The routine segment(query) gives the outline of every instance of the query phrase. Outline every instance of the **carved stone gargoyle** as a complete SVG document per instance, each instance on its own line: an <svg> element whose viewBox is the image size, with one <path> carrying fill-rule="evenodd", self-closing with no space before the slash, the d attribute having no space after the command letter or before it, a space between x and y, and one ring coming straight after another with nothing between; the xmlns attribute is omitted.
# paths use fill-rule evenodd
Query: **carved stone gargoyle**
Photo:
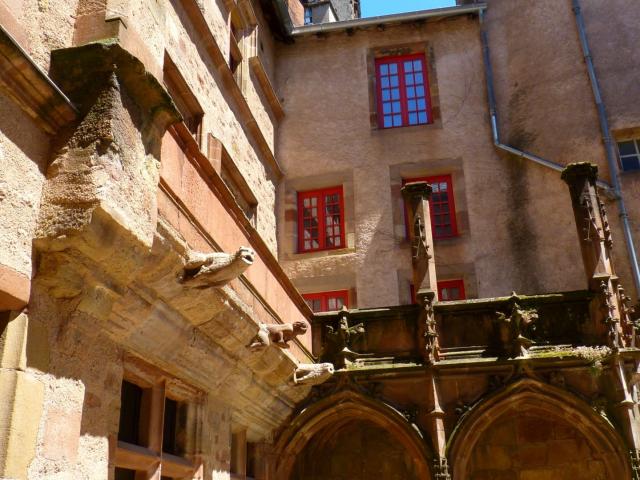
<svg viewBox="0 0 640 480"><path fill-rule="evenodd" d="M524 309L518 304L519 297L513 292L509 302L510 306L510 310L508 313L496 312L497 316L496 323L498 337L502 352L512 357L527 357L529 349L533 342L529 337L535 329L535 323L538 318L537 310L533 309Z"/></svg>
<svg viewBox="0 0 640 480"><path fill-rule="evenodd" d="M284 349L289 349L288 342L294 339L296 336L305 334L308 329L308 324L303 321L297 321L292 323L278 324L261 324L260 329L252 341L247 347L252 350L261 350L266 348L272 344Z"/></svg>
<svg viewBox="0 0 640 480"><path fill-rule="evenodd" d="M365 357L371 355L357 353L351 350L352 344L365 333L364 323L360 323L353 326L349 326L349 312L344 306L339 315L339 323L337 329L331 326L327 325L326 343L323 355L323 358L333 362L337 368L344 368L358 358Z"/></svg>
<svg viewBox="0 0 640 480"><path fill-rule="evenodd" d="M255 253L252 249L245 247L241 247L235 254L220 252L205 253L190 251L187 258L183 273L180 279L182 283L193 288L218 288L224 286L234 279L240 276L253 262L255 257Z"/></svg>
<svg viewBox="0 0 640 480"><path fill-rule="evenodd" d="M298 364L298 365L293 375L294 384L299 385L317 385L329 379L335 372L333 364L324 362L326 363L310 364Z"/></svg>

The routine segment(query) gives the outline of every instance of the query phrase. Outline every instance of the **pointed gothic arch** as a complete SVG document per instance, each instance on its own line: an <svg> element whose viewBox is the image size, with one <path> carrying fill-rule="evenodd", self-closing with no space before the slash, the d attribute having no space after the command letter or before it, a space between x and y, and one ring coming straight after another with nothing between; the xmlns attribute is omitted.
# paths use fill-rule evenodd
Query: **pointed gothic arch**
<svg viewBox="0 0 640 480"><path fill-rule="evenodd" d="M452 466L453 480L463 480L471 477L470 462L475 449L486 432L506 417L525 413L534 417L568 424L582 435L589 447L599 454L608 474L607 478L625 479L632 477L624 440L609 421L594 411L588 404L566 390L535 380L526 378L509 385L472 408L461 420L448 441L447 454Z"/></svg>
<svg viewBox="0 0 640 480"><path fill-rule="evenodd" d="M365 421L383 429L409 453L414 462L418 478L431 478L429 464L432 456L420 431L407 420L404 415L391 406L356 392L350 390L340 392L320 400L302 411L279 436L275 444L275 463L274 467L275 477L280 480L290 480L297 457L321 431L327 438L349 423L355 421Z"/></svg>

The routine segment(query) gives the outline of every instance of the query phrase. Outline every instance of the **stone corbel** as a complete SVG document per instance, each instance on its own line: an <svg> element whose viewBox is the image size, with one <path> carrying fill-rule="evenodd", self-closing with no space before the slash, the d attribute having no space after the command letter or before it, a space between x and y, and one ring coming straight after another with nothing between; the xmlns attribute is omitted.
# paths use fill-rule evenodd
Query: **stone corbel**
<svg viewBox="0 0 640 480"><path fill-rule="evenodd" d="M157 195L161 141L167 127L181 118L169 95L159 81L145 69L144 64L114 41L106 41L52 52L51 75L56 83L78 108L79 120L62 139L47 170L35 242L39 251L57 252L69 249L79 250L88 262L103 266L110 276L126 283L139 271L134 267L142 264L140 257L146 255L152 245L157 223Z"/></svg>

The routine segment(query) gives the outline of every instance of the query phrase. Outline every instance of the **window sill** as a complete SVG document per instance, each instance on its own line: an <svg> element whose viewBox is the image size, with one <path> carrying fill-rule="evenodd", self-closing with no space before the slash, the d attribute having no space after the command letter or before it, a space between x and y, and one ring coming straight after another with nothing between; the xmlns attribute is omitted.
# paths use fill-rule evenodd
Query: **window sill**
<svg viewBox="0 0 640 480"><path fill-rule="evenodd" d="M382 128L376 125L371 127L372 134L379 132L382 134L382 132L412 132L417 130L432 129L441 129L442 125L441 121L435 120L434 122L425 124L412 125L400 126L394 127Z"/></svg>
<svg viewBox="0 0 640 480"><path fill-rule="evenodd" d="M306 252L296 252L289 254L289 259L295 260L299 260L313 258L318 258L322 257L343 255L348 254L355 253L356 249L352 247L346 247L348 248L336 249L330 249L314 251Z"/></svg>

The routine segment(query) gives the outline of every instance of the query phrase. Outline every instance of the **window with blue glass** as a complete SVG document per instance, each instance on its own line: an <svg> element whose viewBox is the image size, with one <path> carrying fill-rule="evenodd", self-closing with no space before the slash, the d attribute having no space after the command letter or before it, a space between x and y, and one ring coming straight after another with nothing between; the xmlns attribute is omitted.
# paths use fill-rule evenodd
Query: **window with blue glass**
<svg viewBox="0 0 640 480"><path fill-rule="evenodd" d="M623 141L617 143L622 169L624 171L636 171L640 170L640 139L635 139L631 140Z"/></svg>
<svg viewBox="0 0 640 480"><path fill-rule="evenodd" d="M427 124L432 122L431 105L425 58L424 54L414 54L410 55L384 57L376 59L376 71L378 124L379 128L388 128Z"/></svg>

